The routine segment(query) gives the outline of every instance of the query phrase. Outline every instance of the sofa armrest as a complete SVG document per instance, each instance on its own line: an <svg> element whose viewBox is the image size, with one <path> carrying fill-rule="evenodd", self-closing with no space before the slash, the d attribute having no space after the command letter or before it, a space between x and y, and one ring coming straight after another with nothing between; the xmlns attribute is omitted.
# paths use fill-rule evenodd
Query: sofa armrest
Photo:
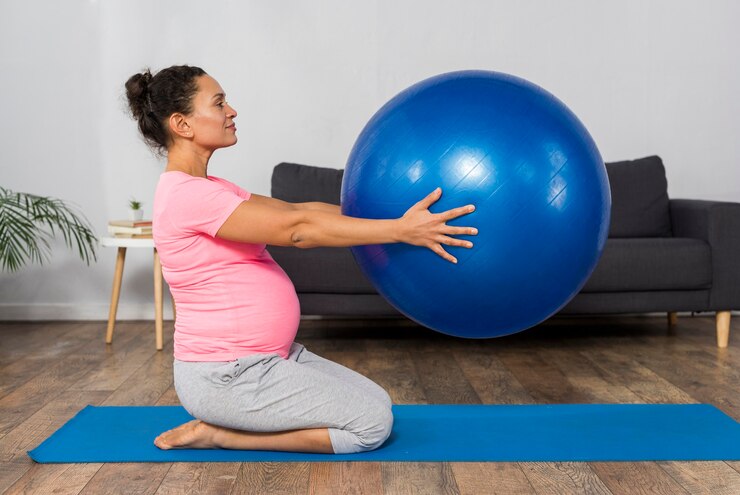
<svg viewBox="0 0 740 495"><path fill-rule="evenodd" d="M670 199L670 207L673 237L685 237L701 239L710 244L712 260L712 288L710 292L709 309L716 310L733 310L740 309L740 203L698 200Z"/></svg>

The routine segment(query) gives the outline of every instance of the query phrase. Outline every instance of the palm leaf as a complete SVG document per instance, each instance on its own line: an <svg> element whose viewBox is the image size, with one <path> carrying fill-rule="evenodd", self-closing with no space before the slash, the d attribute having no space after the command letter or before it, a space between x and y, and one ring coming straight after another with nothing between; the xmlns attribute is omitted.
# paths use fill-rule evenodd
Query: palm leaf
<svg viewBox="0 0 740 495"><path fill-rule="evenodd" d="M90 265L91 260L97 260L95 249L97 240L88 221L80 211L58 199L14 192L0 186L0 261L3 270L15 272L28 262L42 264L50 258L51 250L50 242L57 232L61 233L66 245L71 249L76 248L81 259Z"/></svg>

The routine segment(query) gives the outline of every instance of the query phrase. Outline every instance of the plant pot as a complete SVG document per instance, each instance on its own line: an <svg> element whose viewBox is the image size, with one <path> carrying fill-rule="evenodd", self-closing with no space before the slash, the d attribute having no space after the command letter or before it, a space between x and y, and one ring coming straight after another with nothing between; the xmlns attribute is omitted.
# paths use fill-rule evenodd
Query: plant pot
<svg viewBox="0 0 740 495"><path fill-rule="evenodd" d="M143 209L139 209L137 210L129 210L129 219L133 221L143 220Z"/></svg>

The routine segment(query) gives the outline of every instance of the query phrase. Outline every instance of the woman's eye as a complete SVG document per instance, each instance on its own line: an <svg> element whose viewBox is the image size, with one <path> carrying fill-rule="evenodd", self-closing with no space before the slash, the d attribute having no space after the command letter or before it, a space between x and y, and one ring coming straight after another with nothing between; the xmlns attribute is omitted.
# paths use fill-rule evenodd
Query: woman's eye
<svg viewBox="0 0 740 495"><path fill-rule="evenodd" d="M218 102L217 105L218 107L223 108L224 106L224 102Z"/></svg>

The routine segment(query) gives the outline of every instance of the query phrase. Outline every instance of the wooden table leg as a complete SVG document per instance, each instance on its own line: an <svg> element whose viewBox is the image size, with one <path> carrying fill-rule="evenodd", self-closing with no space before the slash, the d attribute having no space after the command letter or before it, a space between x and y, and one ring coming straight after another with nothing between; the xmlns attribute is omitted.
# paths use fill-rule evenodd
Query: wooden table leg
<svg viewBox="0 0 740 495"><path fill-rule="evenodd" d="M163 289L161 265L159 255L155 247L154 252L154 264L153 268L154 278L155 314L155 328L156 350L162 350L163 346Z"/></svg>
<svg viewBox="0 0 740 495"><path fill-rule="evenodd" d="M718 311L716 314L716 332L717 346L720 348L727 348L729 343L729 338L731 314L731 311Z"/></svg>
<svg viewBox="0 0 740 495"><path fill-rule="evenodd" d="M678 321L678 316L677 312L668 312L668 326L671 327L676 325Z"/></svg>
<svg viewBox="0 0 740 495"><path fill-rule="evenodd" d="M117 258L114 276L110 306L108 323L106 335L106 344L111 344L112 340L119 299L126 252L127 247L118 247Z"/></svg>

